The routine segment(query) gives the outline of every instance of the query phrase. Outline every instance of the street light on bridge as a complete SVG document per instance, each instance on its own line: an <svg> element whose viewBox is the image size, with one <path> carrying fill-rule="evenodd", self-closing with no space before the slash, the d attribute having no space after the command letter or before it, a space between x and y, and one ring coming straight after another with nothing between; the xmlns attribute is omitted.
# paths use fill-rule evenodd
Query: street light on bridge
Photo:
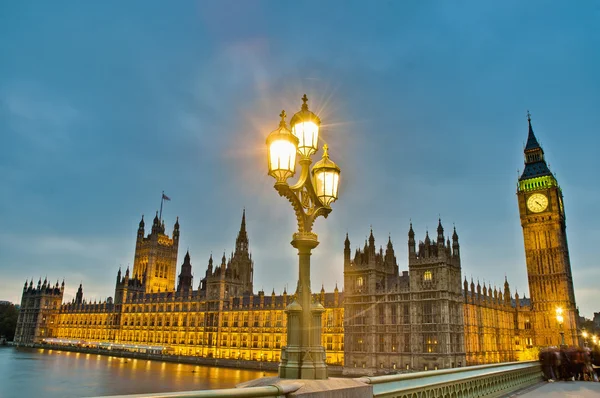
<svg viewBox="0 0 600 398"><path fill-rule="evenodd" d="M291 245L298 250L299 260L299 278L296 291L296 299L286 308L287 320L287 345L282 348L279 376L283 378L300 379L327 379L326 354L321 342L321 315L325 308L318 302L312 303L310 285L310 252L319 244L317 235L311 230L315 220L319 216L327 217L332 210L330 206L338 197L340 169L334 162L329 159L328 146L324 144L322 159L314 165L311 173L312 155L317 153L320 123L319 117L309 110L305 94L301 109L290 120L291 130L287 127L285 110L281 112L279 127L268 135L266 142L268 151L268 174L276 179L274 187L279 194L290 201L294 209L298 223L298 232L294 233ZM295 175L296 156L300 157L299 161L301 168L299 179L294 185L288 185L287 179Z"/></svg>

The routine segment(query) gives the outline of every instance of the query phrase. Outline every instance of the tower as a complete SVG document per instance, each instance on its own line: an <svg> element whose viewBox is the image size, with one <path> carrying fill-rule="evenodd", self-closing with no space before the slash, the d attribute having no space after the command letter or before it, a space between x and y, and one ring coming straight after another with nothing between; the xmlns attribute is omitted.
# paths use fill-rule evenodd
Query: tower
<svg viewBox="0 0 600 398"><path fill-rule="evenodd" d="M408 260L410 280L410 349L413 356L412 367L418 369L448 368L462 366L466 363L464 340L463 298L461 288L461 263L458 236L454 228L451 248L448 240L444 241L444 229L439 219L435 245L426 231L425 241L419 241L418 251L415 251L415 235L411 223L408 235L409 256Z"/></svg>
<svg viewBox="0 0 600 398"><path fill-rule="evenodd" d="M534 345L539 346L560 345L560 326L557 321L556 311L559 307L563 310L564 324L562 325L567 345L577 345L577 314L566 233L566 222L562 192L555 177L548 168L544 156L544 152L533 132L530 115L528 113L528 138L524 149L525 167L518 181L517 194L521 224L523 231L525 253L531 302Z"/></svg>
<svg viewBox="0 0 600 398"><path fill-rule="evenodd" d="M151 233L144 237L144 230L145 225L143 217L139 224L137 236L132 279L132 284L143 287L143 289L146 293L159 291L166 292L171 292L175 290L176 278L176 268L179 237L180 236L178 217L174 226L172 238L166 235L164 223L158 218L158 211L152 223Z"/></svg>

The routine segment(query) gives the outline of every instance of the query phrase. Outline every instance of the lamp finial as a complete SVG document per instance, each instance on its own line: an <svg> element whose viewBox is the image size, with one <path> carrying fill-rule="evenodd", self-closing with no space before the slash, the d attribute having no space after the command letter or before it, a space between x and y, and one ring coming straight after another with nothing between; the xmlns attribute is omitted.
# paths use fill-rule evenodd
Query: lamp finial
<svg viewBox="0 0 600 398"><path fill-rule="evenodd" d="M323 158L328 158L328 146L329 145L325 144L323 146Z"/></svg>
<svg viewBox="0 0 600 398"><path fill-rule="evenodd" d="M304 94L302 98L303 103L302 108L302 110L308 110L308 106L307 103L308 99L306 94Z"/></svg>
<svg viewBox="0 0 600 398"><path fill-rule="evenodd" d="M283 127L284 127L286 122L285 123L286 114L285 110L282 110L282 111L279 116L281 117L280 126Z"/></svg>

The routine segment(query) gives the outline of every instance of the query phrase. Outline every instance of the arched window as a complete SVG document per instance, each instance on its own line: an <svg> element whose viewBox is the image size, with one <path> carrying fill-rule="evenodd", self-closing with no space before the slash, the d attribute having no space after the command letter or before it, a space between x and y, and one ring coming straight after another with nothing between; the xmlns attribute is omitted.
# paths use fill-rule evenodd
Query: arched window
<svg viewBox="0 0 600 398"><path fill-rule="evenodd" d="M428 270L424 272L423 279L425 281L431 281L432 279L432 272Z"/></svg>

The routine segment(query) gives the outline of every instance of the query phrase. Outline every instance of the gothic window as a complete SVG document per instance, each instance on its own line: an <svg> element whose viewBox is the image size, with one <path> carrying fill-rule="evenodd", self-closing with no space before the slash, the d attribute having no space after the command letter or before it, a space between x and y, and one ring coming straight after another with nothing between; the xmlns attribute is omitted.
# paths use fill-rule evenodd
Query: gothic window
<svg viewBox="0 0 600 398"><path fill-rule="evenodd" d="M364 347L364 341L362 337L356 336L355 337L356 339L355 350L361 352L359 351L363 351Z"/></svg>
<svg viewBox="0 0 600 398"><path fill-rule="evenodd" d="M425 301L422 306L423 312L423 323L433 323L433 303L430 301Z"/></svg>
<svg viewBox="0 0 600 398"><path fill-rule="evenodd" d="M333 327L333 312L328 312L327 315L327 319L326 324L328 328L329 328Z"/></svg>
<svg viewBox="0 0 600 398"><path fill-rule="evenodd" d="M423 339L424 352L427 353L433 353L437 352L438 343L437 338L434 334L424 334Z"/></svg>
<svg viewBox="0 0 600 398"><path fill-rule="evenodd" d="M432 281L432 272L428 270L424 272L423 279L425 281Z"/></svg>
<svg viewBox="0 0 600 398"><path fill-rule="evenodd" d="M362 288L364 283L363 277L362 276L358 276L356 280L356 284L357 288L359 291L363 289Z"/></svg>
<svg viewBox="0 0 600 398"><path fill-rule="evenodd" d="M531 325L530 320L527 319L526 321L525 319L524 328L527 330L531 329Z"/></svg>

